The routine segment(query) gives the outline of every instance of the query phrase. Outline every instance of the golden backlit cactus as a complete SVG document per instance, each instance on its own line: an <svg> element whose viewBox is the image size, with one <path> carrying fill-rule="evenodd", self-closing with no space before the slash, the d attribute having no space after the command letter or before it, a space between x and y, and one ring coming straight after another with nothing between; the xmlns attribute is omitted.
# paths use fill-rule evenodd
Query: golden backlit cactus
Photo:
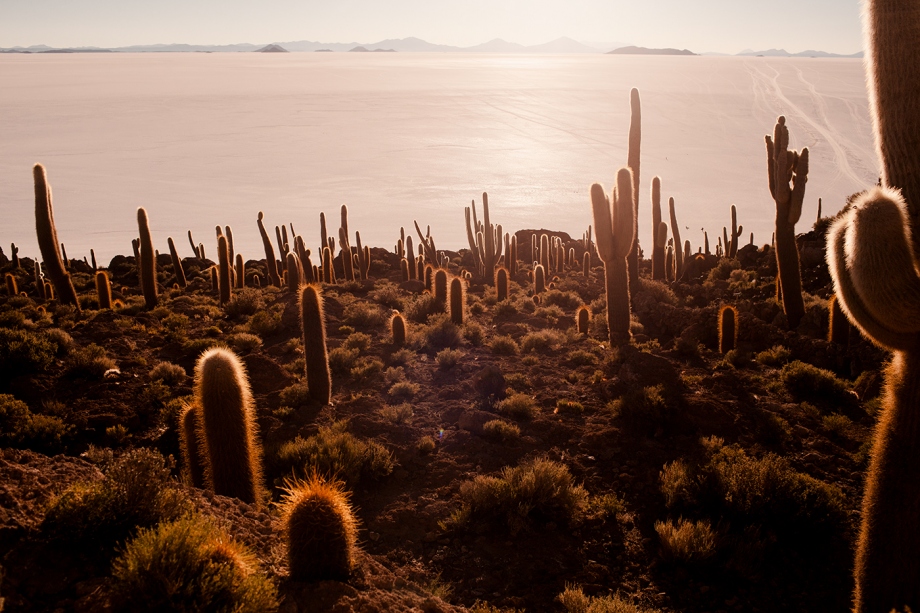
<svg viewBox="0 0 920 613"><path fill-rule="evenodd" d="M434 295L440 309L443 310L447 307L448 291L448 276L446 270L442 269L438 269L434 274Z"/></svg>
<svg viewBox="0 0 920 613"><path fill-rule="evenodd" d="M767 152L769 188L776 205L775 232L775 248L779 283L782 293L782 303L790 329L796 329L805 313L801 281L798 250L795 239L795 224L800 219L808 171L808 149L804 147L800 153L788 150L789 135L783 115L777 119L773 137L765 136ZM735 219L733 206L733 224Z"/></svg>
<svg viewBox="0 0 920 613"><path fill-rule="evenodd" d="M187 281L181 261L172 238L168 236L168 244L172 263L176 279L176 283L179 285L180 289L184 289L187 285Z"/></svg>
<svg viewBox="0 0 920 613"><path fill-rule="evenodd" d="M450 288L449 292L450 296L449 302L451 319L454 324L461 325L464 323L464 308L466 297L466 290L464 281L458 277L454 277L450 283Z"/></svg>
<svg viewBox="0 0 920 613"><path fill-rule="evenodd" d="M533 291L535 296L537 296L546 290L546 275L544 266L542 264L538 264L533 271L534 288Z"/></svg>
<svg viewBox="0 0 920 613"><path fill-rule="evenodd" d="M501 267L495 270L495 284L497 295L497 301L500 302L508 298L509 280L509 273L507 269L503 267Z"/></svg>
<svg viewBox="0 0 920 613"><path fill-rule="evenodd" d="M850 324L842 310L836 294L831 296L828 302L828 313L829 317L828 336L828 342L840 345L846 347L849 343Z"/></svg>
<svg viewBox="0 0 920 613"><path fill-rule="evenodd" d="M281 504L281 520L287 548L287 558L290 577L295 581L346 580L350 575L355 562L355 553L357 534L357 524L343 483L334 480L328 481L314 473L307 481L292 480L285 483L285 494Z"/></svg>
<svg viewBox="0 0 920 613"><path fill-rule="evenodd" d="M97 292L98 301L100 309L112 309L113 305L111 284L107 273L103 271L97 271L95 275L95 284Z"/></svg>
<svg viewBox="0 0 920 613"><path fill-rule="evenodd" d="M719 349L721 353L725 354L735 349L737 345L738 327L738 310L733 306L725 305L720 308L719 315L718 329L719 335Z"/></svg>
<svg viewBox="0 0 920 613"><path fill-rule="evenodd" d="M5 273L5 280L7 291L8 296L14 296L18 295L18 287L16 279L14 275L10 273Z"/></svg>
<svg viewBox="0 0 920 613"><path fill-rule="evenodd" d="M232 277L231 262L229 258L229 253L228 242L225 236L221 235L218 239L218 248L219 300L221 305L225 305L231 300Z"/></svg>
<svg viewBox="0 0 920 613"><path fill-rule="evenodd" d="M183 461L183 473L185 478L194 488L205 488L205 463L206 459L202 452L202 438L203 434L200 424L199 415L201 410L196 404L192 403L182 406L179 417L179 432L180 448Z"/></svg>
<svg viewBox="0 0 920 613"><path fill-rule="evenodd" d="M235 257L235 266L236 282L236 286L241 289L245 287L245 266L244 261L241 254L237 253Z"/></svg>
<svg viewBox="0 0 920 613"><path fill-rule="evenodd" d="M262 492L261 447L258 438L254 404L243 362L231 351L220 346L205 351L198 360L195 369L195 402L201 409L202 448L207 459L205 466L205 480L208 487L218 494L235 497L251 504L260 504Z"/></svg>
<svg viewBox="0 0 920 613"><path fill-rule="evenodd" d="M621 168L617 174L617 183L612 195L612 203L599 183L591 186L591 196L598 254L604 263L609 341L615 346L626 344L630 341L630 286L626 259L632 248L635 231L633 188L634 184L632 172L629 168Z"/></svg>
<svg viewBox="0 0 920 613"><path fill-rule="evenodd" d="M266 259L266 265L268 276L272 285L280 288L282 284L278 271L273 247L270 239L264 226L263 219L263 212L259 211L257 218L257 223L262 240Z"/></svg>
<svg viewBox="0 0 920 613"><path fill-rule="evenodd" d="M394 312L390 320L390 326L392 342L395 346L400 347L405 344L407 336L407 324L405 319L399 312Z"/></svg>
<svg viewBox="0 0 920 613"><path fill-rule="evenodd" d="M300 289L299 297L304 355L305 361L305 370L310 398L324 405L329 404L331 397L331 378L326 341L325 320L322 297L317 286L305 284Z"/></svg>
<svg viewBox="0 0 920 613"><path fill-rule="evenodd" d="M299 269L296 252L290 251L286 257L286 288L292 293L297 292L301 282Z"/></svg>
<svg viewBox="0 0 920 613"><path fill-rule="evenodd" d="M137 218L139 231L140 279L147 310L155 308L158 303L156 276L156 261L147 213L144 207L139 207L137 213Z"/></svg>
<svg viewBox="0 0 920 613"><path fill-rule="evenodd" d="M40 164L36 164L33 169L35 196L35 210L37 238L46 274L53 284L60 303L73 305L78 313L80 310L79 302L70 276L67 272L58 247L59 243L56 232L53 214L51 186L47 181L45 168Z"/></svg>

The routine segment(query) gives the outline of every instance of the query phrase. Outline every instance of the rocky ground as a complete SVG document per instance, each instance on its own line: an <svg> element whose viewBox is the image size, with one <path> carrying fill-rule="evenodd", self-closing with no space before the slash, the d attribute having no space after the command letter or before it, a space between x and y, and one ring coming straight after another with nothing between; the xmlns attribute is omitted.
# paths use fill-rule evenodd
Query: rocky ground
<svg viewBox="0 0 920 613"><path fill-rule="evenodd" d="M282 288L236 289L232 303L222 306L211 288L208 260L185 259L189 288L175 290L169 257L159 256L160 304L152 310L145 309L133 257L117 257L107 266L119 304L115 310L98 310L91 271L82 261L70 263L83 311L36 298L27 258L17 270L4 257L0 271L13 273L26 296L0 297L0 391L26 403L36 425L17 431L7 410L0 456L0 550L5 553L0 593L10 611L101 611L110 606L111 562L123 543L92 555L49 534L44 513L74 483L100 480L115 458L144 446L176 459L173 474L184 478L176 421L179 409L192 393L194 364L202 350L217 343L234 348L246 365L256 402L265 476L273 500L257 507L184 485L181 489L198 510L216 518L253 551L280 591L282 611L493 610L564 611L559 595L570 586L590 597L615 596L643 611L846 611L852 592L852 550L884 356L852 330L848 343L828 343L828 300L833 291L823 258L823 226L799 237L807 313L799 327L790 331L775 295L776 260L770 247L744 246L734 260L710 256L697 277L677 282L651 281L649 261L642 261L640 285L633 294L633 343L613 349L605 337L603 268L597 258L587 278L580 265L550 274L551 287L535 303L526 265L512 281L510 299L499 303L491 283L469 279L464 325L449 324L418 281L403 282L395 254L374 248L369 280L322 286L334 389L331 405L312 405L303 394L304 362L296 294ZM310 440L332 440L337 432L374 445L364 456L390 457L345 476L360 525L358 565L350 581L301 584L288 579L276 508L285 475L309 473L301 452ZM476 510L468 483L481 476L499 476L505 467L533 466L536 459L557 462L586 493L563 511L541 500L490 513ZM727 355L718 351L718 312L725 303L738 309L738 347ZM395 309L410 321L407 347L394 347L387 322ZM588 334L576 333L575 312L584 303L595 313ZM451 273L472 269L470 254L449 252ZM247 262L249 282L260 263ZM579 258L582 242L567 240ZM162 361L182 367L168 373Z"/></svg>

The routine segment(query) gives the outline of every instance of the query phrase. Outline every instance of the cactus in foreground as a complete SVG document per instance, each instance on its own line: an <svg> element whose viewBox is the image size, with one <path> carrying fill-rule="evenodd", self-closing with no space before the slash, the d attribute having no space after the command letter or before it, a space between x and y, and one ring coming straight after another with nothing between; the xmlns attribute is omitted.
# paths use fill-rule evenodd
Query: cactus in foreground
<svg viewBox="0 0 920 613"><path fill-rule="evenodd" d="M738 312L736 308L729 305L724 305L719 312L719 321L718 325L719 337L719 351L724 354L736 348L738 331Z"/></svg>
<svg viewBox="0 0 920 613"><path fill-rule="evenodd" d="M282 525L287 547L287 554L290 577L296 581L347 580L353 567L357 532L357 524L343 483L336 481L328 481L315 474L306 481L286 481L285 494L281 507Z"/></svg>
<svg viewBox="0 0 920 613"><path fill-rule="evenodd" d="M186 288L187 282L183 267L172 238L168 236L168 244L171 258L176 278L176 282L180 288Z"/></svg>
<svg viewBox="0 0 920 613"><path fill-rule="evenodd" d="M263 213L259 211L257 219L257 223L262 240L266 258L266 265L268 276L272 285L280 288L282 284L277 268L274 250L269 237L263 223Z"/></svg>
<svg viewBox="0 0 920 613"><path fill-rule="evenodd" d="M137 212L140 242L139 252L140 256L140 278L146 306L148 310L155 308L158 302L156 278L156 262L147 213L144 208L140 207Z"/></svg>
<svg viewBox="0 0 920 613"><path fill-rule="evenodd" d="M577 329L579 333L587 335L588 333L591 314L590 307L583 305L578 308L576 315L576 319Z"/></svg>
<svg viewBox="0 0 920 613"><path fill-rule="evenodd" d="M331 397L331 379L326 342L325 321L322 298L316 285L304 285L300 289L300 306L302 334L305 362L305 369L310 398L324 405L329 404Z"/></svg>
<svg viewBox="0 0 920 613"><path fill-rule="evenodd" d="M454 277L450 283L450 316L453 323L459 325L464 324L464 307L466 295L464 281L458 277Z"/></svg>
<svg viewBox="0 0 920 613"><path fill-rule="evenodd" d="M103 271L97 271L95 275L95 283L98 299L100 309L112 309L113 303L111 285L107 273Z"/></svg>
<svg viewBox="0 0 920 613"><path fill-rule="evenodd" d="M205 459L202 454L201 444L202 432L199 418L200 408L193 404L183 406L179 416L179 434L181 454L183 459L183 473L185 477L192 486L198 488L203 488L205 484Z"/></svg>
<svg viewBox="0 0 920 613"><path fill-rule="evenodd" d="M788 150L789 136L784 117L780 116L777 121L772 139L768 134L765 138L767 151L769 186L776 205L775 233L776 257L782 294L782 302L790 329L796 329L805 312L801 281L798 250L795 240L795 223L800 219L808 170L808 149L804 148L800 153Z"/></svg>
<svg viewBox="0 0 920 613"><path fill-rule="evenodd" d="M632 172L629 168L621 168L617 174L617 184L613 191L612 198L608 198L600 184L592 185L591 194L595 232L599 257L604 262L609 340L614 347L630 342L630 286L626 259L632 248L635 233L633 199L633 188L634 184Z"/></svg>
<svg viewBox="0 0 920 613"><path fill-rule="evenodd" d="M35 193L35 209L37 237L46 273L53 284L60 303L73 305L79 313L79 302L69 274L66 270L58 247L59 243L53 216L52 197L51 188L47 181L45 168L40 164L36 164L33 169L33 173Z"/></svg>
<svg viewBox="0 0 920 613"><path fill-rule="evenodd" d="M206 485L217 494L235 497L251 504L259 504L262 492L261 450L258 439L254 404L248 380L243 364L233 352L225 348L215 347L204 352L198 360L195 370L195 400L202 410L200 415L204 455L206 459Z"/></svg>

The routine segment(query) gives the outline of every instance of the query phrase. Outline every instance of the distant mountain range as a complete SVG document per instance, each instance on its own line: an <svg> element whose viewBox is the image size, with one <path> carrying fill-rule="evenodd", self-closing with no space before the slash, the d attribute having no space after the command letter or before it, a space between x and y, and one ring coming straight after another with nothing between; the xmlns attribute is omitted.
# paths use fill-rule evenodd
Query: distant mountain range
<svg viewBox="0 0 920 613"><path fill-rule="evenodd" d="M527 46L497 38L469 48L431 43L415 37L399 39L388 39L373 43L326 43L311 41L274 42L267 44L254 44L246 43L223 45L158 44L106 48L94 47L55 48L44 45L24 47L0 48L0 53L94 53L117 52L128 53L151 52L248 52L282 50L292 52L342 52L366 50L372 51L421 52L547 53L597 53L663 55L698 55L686 49L652 49L615 42L585 44L564 36L543 44ZM788 57L832 57L855 58L862 57L862 52L849 55L834 54L821 51L807 51L792 53L779 49L756 51L747 49L735 55L742 56Z"/></svg>

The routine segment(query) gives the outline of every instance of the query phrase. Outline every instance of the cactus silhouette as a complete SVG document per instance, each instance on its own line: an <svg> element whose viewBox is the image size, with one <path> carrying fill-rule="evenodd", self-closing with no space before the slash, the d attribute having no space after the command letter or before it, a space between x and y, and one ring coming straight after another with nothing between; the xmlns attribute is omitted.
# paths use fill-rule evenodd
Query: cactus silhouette
<svg viewBox="0 0 920 613"><path fill-rule="evenodd" d="M652 279L657 280L665 279L665 264L664 260L665 256L666 229L664 239L661 234L661 228L662 222L661 218L660 195L661 190L659 177L655 176L652 180L650 194L651 192L652 242L653 246L652 253Z"/></svg>
<svg viewBox="0 0 920 613"><path fill-rule="evenodd" d="M306 481L287 481L284 488L285 494L281 507L282 525L287 547L287 555L290 577L295 581L344 580L348 578L354 565L354 553L356 541L357 525L343 483L336 481L328 481L315 474Z"/></svg>
<svg viewBox="0 0 920 613"><path fill-rule="evenodd" d="M508 270L502 266L495 271L495 284L497 295L497 300L502 301L508 299Z"/></svg>
<svg viewBox="0 0 920 613"><path fill-rule="evenodd" d="M257 219L257 223L262 240L266 258L266 265L268 276L272 285L281 288L281 280L277 268L273 247L264 226L263 219L263 213L259 211Z"/></svg>
<svg viewBox="0 0 920 613"><path fill-rule="evenodd" d="M628 275L630 286L635 287L638 283L638 254L640 249L638 239L638 214L640 166L641 132L641 110L639 92L635 87L630 91L630 104L631 114L628 139L627 165L632 173L632 196L633 200L632 229L632 245L628 254Z"/></svg>
<svg viewBox="0 0 920 613"><path fill-rule="evenodd" d="M329 404L331 397L331 380L326 343L325 322L322 298L316 285L303 285L300 289L300 305L302 334L305 362L305 369L310 398L322 404Z"/></svg>
<svg viewBox="0 0 920 613"><path fill-rule="evenodd" d="M16 279L14 275L10 273L5 273L5 279L8 296L16 296L18 293L18 287Z"/></svg>
<svg viewBox="0 0 920 613"><path fill-rule="evenodd" d="M775 249L784 309L790 330L796 328L804 315L804 299L802 291L798 251L795 239L795 226L801 215L808 170L808 149L804 148L800 153L788 150L789 135L784 116L777 119L773 137L765 136L767 152L769 188L776 205L775 234Z"/></svg>
<svg viewBox="0 0 920 613"><path fill-rule="evenodd" d="M47 275L53 284L60 303L73 305L79 313L80 310L78 299L70 277L65 268L58 246L60 244L57 237L53 214L51 186L47 181L45 168L40 164L36 164L33 169L33 173L35 193L35 209L37 237L42 258ZM14 257L18 259L16 254L19 250L14 250Z"/></svg>
<svg viewBox="0 0 920 613"><path fill-rule="evenodd" d="M438 269L434 274L434 295L440 309L444 311L447 306L448 290L448 277L447 272L443 269Z"/></svg>
<svg viewBox="0 0 920 613"><path fill-rule="evenodd" d="M245 265L241 254L237 253L236 256L235 266L236 282L236 286L240 288L245 288Z"/></svg>
<svg viewBox="0 0 920 613"><path fill-rule="evenodd" d="M259 504L262 491L261 451L258 439L254 404L244 365L232 351L218 346L205 352L198 360L195 370L195 399L201 410L201 424L203 448L206 459L206 485L217 494L235 497L252 504Z"/></svg>
<svg viewBox="0 0 920 613"><path fill-rule="evenodd" d="M112 309L112 291L108 275L103 271L97 271L95 275L95 283L98 299L100 309Z"/></svg>
<svg viewBox="0 0 920 613"><path fill-rule="evenodd" d="M288 290L293 293L298 291L300 284L300 274L297 260L298 258L295 252L291 251L286 255L286 278Z"/></svg>
<svg viewBox="0 0 920 613"><path fill-rule="evenodd" d="M545 278L546 276L544 266L539 263L534 269L533 273L534 281L534 295L535 297L542 293L546 290L546 283Z"/></svg>
<svg viewBox="0 0 920 613"><path fill-rule="evenodd" d="M736 257L738 248L738 240L743 230L743 226L737 226L737 214L736 207L733 203L731 206L731 222L732 228L731 232L727 237L727 256L730 260ZM805 173L807 174L807 163L806 161Z"/></svg>
<svg viewBox="0 0 920 613"><path fill-rule="evenodd" d="M464 307L466 294L464 281L458 277L454 277L450 283L450 316L453 323L459 325L464 324Z"/></svg>
<svg viewBox="0 0 920 613"><path fill-rule="evenodd" d="M168 236L168 244L174 271L176 278L176 282L180 288L186 288L187 282L183 267L172 238Z"/></svg>
<svg viewBox="0 0 920 613"><path fill-rule="evenodd" d="M683 271L683 265L684 257L682 251L682 244L676 214L675 205L675 201L672 196L669 200L669 213L671 230L674 243L674 271L673 278L678 280L681 276Z"/></svg>
<svg viewBox="0 0 920 613"><path fill-rule="evenodd" d="M719 310L719 323L718 327L719 333L719 351L724 354L736 349L738 330L738 312L736 308L732 306L726 305Z"/></svg>
<svg viewBox="0 0 920 613"><path fill-rule="evenodd" d="M156 279L156 262L147 213L144 208L140 207L137 212L140 241L139 251L140 257L140 278L146 306L148 310L156 307L158 302Z"/></svg>
<svg viewBox="0 0 920 613"><path fill-rule="evenodd" d="M13 270L21 268L21 264L20 259L18 254L19 250L15 243L11 243L11 261Z"/></svg>
<svg viewBox="0 0 920 613"><path fill-rule="evenodd" d="M218 239L218 256L219 278L219 300L221 305L227 304L230 300L231 295L232 277L231 262L229 258L229 253L228 242L225 236L221 235Z"/></svg>
<svg viewBox="0 0 920 613"><path fill-rule="evenodd" d="M617 184L613 191L612 198L608 198L600 184L594 184L591 188L591 196L598 253L604 264L609 338L611 345L621 345L630 342L630 286L626 259L632 248L635 230L634 219L633 189L634 183L632 172L629 168L621 168L617 174Z"/></svg>

